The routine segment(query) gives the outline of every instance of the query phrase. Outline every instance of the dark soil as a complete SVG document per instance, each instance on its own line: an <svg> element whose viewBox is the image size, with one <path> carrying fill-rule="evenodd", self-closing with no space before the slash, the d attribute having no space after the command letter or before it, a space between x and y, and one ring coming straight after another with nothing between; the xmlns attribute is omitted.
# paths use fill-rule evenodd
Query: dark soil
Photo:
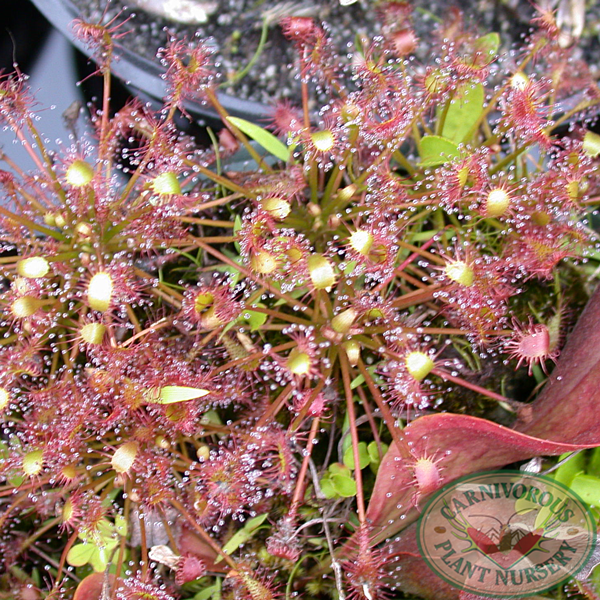
<svg viewBox="0 0 600 600"><path fill-rule="evenodd" d="M340 55L346 55L350 44L360 35L371 37L379 32L374 0L360 0L348 6L342 6L338 0L326 0L319 2L278 2L270 0L225 0L206 2L193 0L194 4L206 5L209 13L207 23L190 25L159 17L133 5L147 3L158 4L161 0L114 0L107 9L105 0L72 0L84 18L97 22L104 17L105 21L122 12L121 18L131 17L126 26L131 32L119 41L123 46L151 60L156 60L157 50L165 45L169 32L180 37L208 39L215 49L215 56L219 71L222 75L221 90L241 98L269 104L276 98L294 97L298 95L298 82L292 67L295 57L293 45L284 38L275 18L269 28L267 40L258 59L250 70L239 82L235 77L244 69L255 54L258 46L265 14L276 10L278 15L293 15L312 16L326 23ZM527 32L533 12L532 5L524 0L462 0L459 5L465 14L465 20L476 29L499 32L506 48L516 45ZM452 3L445 0L423 0L412 3L417 6L414 22L418 37L428 39L438 17L446 15ZM586 28L581 46L581 55L598 65L598 33L600 29L600 8L593 6L586 13ZM179 0L168 0L172 5ZM428 57L416 57L424 61Z"/></svg>
<svg viewBox="0 0 600 600"><path fill-rule="evenodd" d="M104 18L109 19L124 9L123 16L134 15L125 27L133 31L119 41L123 46L150 59L154 59L158 49L166 44L169 31L179 37L206 39L215 49L215 58L221 78L222 91L242 98L268 103L274 98L289 97L296 95L297 87L292 67L295 57L293 45L284 38L276 19L269 28L267 40L258 59L248 74L239 82L231 83L254 56L259 45L264 14L282 5L294 5L296 9L282 7L277 13L283 15L308 15L327 22L339 53L345 54L347 46L357 34L371 35L377 30L376 15L371 3L356 3L350 6L341 6L338 0L332 0L316 3L302 3L238 0L219 1L219 7L206 24L188 25L163 19L117 0L110 7ZM105 0L72 0L85 17L95 21L99 20L105 10Z"/></svg>

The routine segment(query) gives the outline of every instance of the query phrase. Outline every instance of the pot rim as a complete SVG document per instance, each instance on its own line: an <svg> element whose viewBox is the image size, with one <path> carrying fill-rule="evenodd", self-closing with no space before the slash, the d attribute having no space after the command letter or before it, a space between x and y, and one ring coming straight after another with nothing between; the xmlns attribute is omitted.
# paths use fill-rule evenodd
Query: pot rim
<svg viewBox="0 0 600 600"><path fill-rule="evenodd" d="M111 65L111 73L123 81L132 91L144 93L157 99L163 99L167 94L167 88L164 78L165 71L156 63L126 48L116 45L115 50L115 58ZM31 0L37 8L55 28L59 30L76 48L93 60L92 53L89 48L72 34L71 23L80 16L78 10L71 0ZM255 122L261 121L269 115L270 107L262 103L250 100L243 100L232 95L218 92L219 101L230 115L243 118ZM200 101L186 100L184 104L186 110L190 113L200 117L219 118L218 113Z"/></svg>

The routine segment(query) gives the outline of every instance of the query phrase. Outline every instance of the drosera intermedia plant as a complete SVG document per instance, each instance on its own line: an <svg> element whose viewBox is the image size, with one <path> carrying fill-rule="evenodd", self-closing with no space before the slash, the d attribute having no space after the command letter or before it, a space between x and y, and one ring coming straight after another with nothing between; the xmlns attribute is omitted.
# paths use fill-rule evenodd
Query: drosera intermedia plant
<svg viewBox="0 0 600 600"><path fill-rule="evenodd" d="M27 592L31 597L148 599L321 597L386 598L401 589L433 598L431 575L410 579L410 568L396 569L406 536L383 549L376 544L410 524L432 491L475 468L481 470L600 443L592 436L557 437L538 427L530 393L552 367L597 266L598 250L590 220L598 198L597 158L600 138L587 128L600 94L584 67L557 43L558 31L550 14L540 16L523 48L499 55L499 36L472 33L455 12L433 29L425 64L412 54L418 49L406 4L378 2L383 36L360 41L349 62L336 56L322 27L307 17L287 17L282 29L298 49L302 98L275 107L272 129L281 139L252 124L228 116L218 101L216 72L207 45L173 40L162 53L170 92L158 114L134 100L111 117L109 72L118 26L77 23L74 32L96 48L104 89L99 108L91 108L93 137L73 140L60 156L47 152L35 123L35 105L21 73L3 76L0 89L0 115L35 160L36 172L24 173L4 155L10 170L2 171L3 309L0 385L2 420L0 488L4 598ZM177 129L173 120L190 96L207 102L224 118L220 144L204 151ZM243 146L255 163L251 170L231 171L226 155ZM311 99L316 87L330 99L316 112ZM499 452L490 458L484 450L493 440ZM505 427L517 418L521 432Z"/></svg>

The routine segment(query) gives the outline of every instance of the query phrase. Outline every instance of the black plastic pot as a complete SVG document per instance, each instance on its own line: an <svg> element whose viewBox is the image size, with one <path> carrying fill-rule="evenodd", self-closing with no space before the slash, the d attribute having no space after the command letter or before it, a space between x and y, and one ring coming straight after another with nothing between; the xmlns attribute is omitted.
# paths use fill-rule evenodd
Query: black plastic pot
<svg viewBox="0 0 600 600"><path fill-rule="evenodd" d="M115 51L115 59L111 66L112 73L124 82L127 87L136 95L140 96L144 99L153 99L159 102L167 93L165 82L162 77L164 71L158 63L136 54L125 48L117 47ZM70 0L31 0L41 13L83 53L91 57L89 49L80 41L74 38L71 28L71 22L80 16L76 7ZM267 105L253 101L245 100L226 94L219 94L220 101L229 114L255 122L261 121L268 115L269 109ZM199 120L218 118L214 110L200 102L188 101L185 106L188 113Z"/></svg>
<svg viewBox="0 0 600 600"><path fill-rule="evenodd" d="M19 7L18 11L14 10L15 4L13 0L0 0L0 10L3 17L2 28L3 34L0 38L0 69L6 72L11 71L15 62L26 73L30 66L35 60L48 34L51 29L46 20L39 13L33 5L26 3Z"/></svg>

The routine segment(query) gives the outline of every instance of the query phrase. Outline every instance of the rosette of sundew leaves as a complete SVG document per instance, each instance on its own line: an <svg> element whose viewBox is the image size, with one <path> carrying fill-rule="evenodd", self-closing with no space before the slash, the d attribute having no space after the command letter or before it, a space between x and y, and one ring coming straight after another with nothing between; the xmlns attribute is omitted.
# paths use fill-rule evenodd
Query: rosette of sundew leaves
<svg viewBox="0 0 600 600"><path fill-rule="evenodd" d="M1 519L3 560L9 568L24 553L38 557L7 578L14 589L42 584L34 575L42 562L49 567L51 594L84 591L91 567L122 595L164 598L217 594L272 599L282 592L374 598L397 588L435 598L433 581L409 563L411 528L422 502L441 486L466 473L598 444L593 408L588 422L574 416L590 399L567 389L568 403L545 391L532 403L529 396L558 360L573 365L562 345L597 267L596 239L585 218L597 202L598 136L586 128L599 91L583 65L569 60L550 14L541 15L523 49L500 56L497 34L474 35L453 12L431 34L431 60L419 61L409 7L394 2L381 4L382 38L359 41L349 62L336 56L322 27L309 18L286 18L281 28L298 49L302 96L274 107L272 132L227 115L218 100L210 46L173 40L163 52L170 92L158 114L135 101L111 116L109 67L118 31L115 24L76 23L75 32L95 48L105 87L98 111L92 107L93 138L73 140L65 150L51 155L36 127L34 102L20 73L1 79L0 114L36 162L35 172L2 171L1 181L8 205L0 207L5 253L0 259L5 279L0 407L4 419L0 496L7 505ZM191 96L212 105L225 122L213 149L202 150L173 123ZM594 365L594 301L581 322L591 348L575 345L578 364ZM225 161L240 146L251 156L248 168L232 170ZM570 97L575 85L583 91L575 106L565 112L557 102ZM310 99L316 87L330 99L318 110ZM556 129L577 115L580 123L564 136ZM549 391L582 373L573 366ZM150 533L149 523L160 525L161 535Z"/></svg>

